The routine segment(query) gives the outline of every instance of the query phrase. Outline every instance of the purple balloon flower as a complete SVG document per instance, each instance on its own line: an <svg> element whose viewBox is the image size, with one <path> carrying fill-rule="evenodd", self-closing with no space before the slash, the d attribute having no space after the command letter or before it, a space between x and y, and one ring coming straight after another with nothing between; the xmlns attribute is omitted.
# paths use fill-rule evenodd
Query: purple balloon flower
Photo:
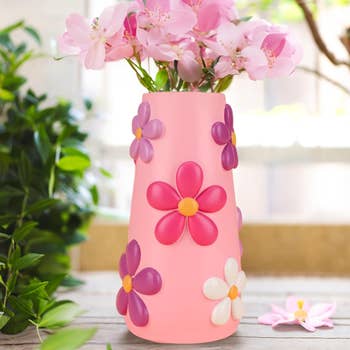
<svg viewBox="0 0 350 350"><path fill-rule="evenodd" d="M126 251L120 258L119 267L119 273L122 280L122 286L117 295L116 306L119 313L123 315L129 314L131 320L135 326L142 327L148 325L149 315L148 310L145 304L138 294L139 293L145 295L154 295L160 291L162 284L162 280L160 274L154 269L150 267L147 267L136 273L140 263L141 257L140 247L136 240L132 240L127 246Z"/></svg>
<svg viewBox="0 0 350 350"><path fill-rule="evenodd" d="M136 161L139 156L143 162L147 163L151 161L153 157L153 147L150 141L158 138L162 135L163 131L163 125L161 121L157 119L150 120L151 114L150 104L148 102L144 102L140 104L138 110L138 114L133 118L132 125L132 131L135 136L135 138L130 147L130 156Z"/></svg>
<svg viewBox="0 0 350 350"><path fill-rule="evenodd" d="M225 146L222 152L222 165L225 170L229 170L237 168L238 164L238 156L236 146L236 137L233 125L233 114L232 109L230 105L226 104L225 108L224 117L225 123L220 122L216 122L212 127L212 136L215 142L219 145L225 145Z"/></svg>

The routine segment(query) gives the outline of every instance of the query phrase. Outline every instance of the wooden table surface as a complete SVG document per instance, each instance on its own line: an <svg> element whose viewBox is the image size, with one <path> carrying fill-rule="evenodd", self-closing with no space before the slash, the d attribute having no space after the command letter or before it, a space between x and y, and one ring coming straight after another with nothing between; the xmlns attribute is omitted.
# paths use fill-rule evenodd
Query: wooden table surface
<svg viewBox="0 0 350 350"><path fill-rule="evenodd" d="M245 350L258 350L262 349L277 350L297 350L301 349L334 350L350 350L350 279L326 278L294 278L248 277L248 283L244 297L246 313L236 334L222 341L199 345L164 345L148 342L138 338L129 333L122 318L116 314L114 305L116 292L120 285L120 281L117 273L107 272L96 272L92 273L83 273L79 276L86 280L86 284L77 290L60 293L60 298L76 300L87 312L74 322L74 326L85 327L98 327L98 331L94 338L81 349L90 350L105 350L107 342L111 344L113 350L132 350L143 349L147 350L172 349L230 350L234 349ZM308 299L314 302L329 301L337 301L337 311L334 317L335 329L320 329L313 333L309 333L296 326L289 326L274 330L267 326L257 324L257 317L269 310L269 303L283 303L287 295L294 295ZM0 335L0 350L27 350L38 349L38 338L33 330L27 330L20 335L10 336Z"/></svg>

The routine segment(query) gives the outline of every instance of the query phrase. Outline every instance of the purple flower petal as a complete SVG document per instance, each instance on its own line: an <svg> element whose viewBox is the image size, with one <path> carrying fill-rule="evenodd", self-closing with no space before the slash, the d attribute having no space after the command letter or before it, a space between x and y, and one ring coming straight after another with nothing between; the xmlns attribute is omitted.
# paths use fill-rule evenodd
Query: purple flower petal
<svg viewBox="0 0 350 350"><path fill-rule="evenodd" d="M212 136L215 142L220 145L223 145L229 142L231 138L231 133L227 126L224 123L220 122L216 122L212 127Z"/></svg>
<svg viewBox="0 0 350 350"><path fill-rule="evenodd" d="M122 315L126 315L128 306L128 295L124 290L123 288L120 288L116 298L116 305L118 312Z"/></svg>
<svg viewBox="0 0 350 350"><path fill-rule="evenodd" d="M139 155L142 161L146 163L148 163L152 160L153 156L153 147L151 143L148 139L144 138L143 138L138 142L140 142L139 149Z"/></svg>
<svg viewBox="0 0 350 350"><path fill-rule="evenodd" d="M139 154L140 141L136 139L134 139L130 147L129 152L130 156L135 160L136 160Z"/></svg>
<svg viewBox="0 0 350 350"><path fill-rule="evenodd" d="M142 327L147 325L149 318L149 316L148 311L146 306L140 297L133 291L132 290L129 294L129 313L131 320L134 324L135 326Z"/></svg>
<svg viewBox="0 0 350 350"><path fill-rule="evenodd" d="M145 102L141 103L138 109L138 122L141 128L143 128L149 120L151 115L150 105L148 102Z"/></svg>
<svg viewBox="0 0 350 350"><path fill-rule="evenodd" d="M147 267L142 270L134 277L133 282L133 286L135 290L142 294L148 295L152 295L155 294L160 291L162 284L162 280L160 274L155 269Z"/></svg>
<svg viewBox="0 0 350 350"><path fill-rule="evenodd" d="M128 270L128 273L132 276L134 276L138 267L140 263L141 254L140 247L136 240L133 240L128 243L126 250L126 258Z"/></svg>
<svg viewBox="0 0 350 350"><path fill-rule="evenodd" d="M150 121L144 126L143 131L143 135L145 138L152 139L156 139L160 137L162 135L163 131L163 125L161 121L157 119L155 119Z"/></svg>
<svg viewBox="0 0 350 350"><path fill-rule="evenodd" d="M139 119L139 116L138 115L136 116L132 119L132 131L134 135L136 134L136 130L141 127Z"/></svg>
<svg viewBox="0 0 350 350"><path fill-rule="evenodd" d="M222 153L222 164L225 170L230 170L238 167L238 157L236 147L231 144L233 143L227 143Z"/></svg>
<svg viewBox="0 0 350 350"><path fill-rule="evenodd" d="M126 259L126 255L124 252L121 257L119 263L119 273L121 278L123 279L128 273L128 268Z"/></svg>
<svg viewBox="0 0 350 350"><path fill-rule="evenodd" d="M233 112L231 106L228 104L226 104L225 108L224 117L226 126L228 127L231 132L233 129Z"/></svg>

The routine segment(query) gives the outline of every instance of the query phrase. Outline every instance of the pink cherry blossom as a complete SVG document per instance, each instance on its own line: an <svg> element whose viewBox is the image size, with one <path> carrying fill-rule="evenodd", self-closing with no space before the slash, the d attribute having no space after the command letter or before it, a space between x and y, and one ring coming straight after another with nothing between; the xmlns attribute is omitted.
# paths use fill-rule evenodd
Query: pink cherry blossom
<svg viewBox="0 0 350 350"><path fill-rule="evenodd" d="M114 45L121 46L123 50L122 43L122 37L121 33L125 17L126 17L129 5L126 3L121 3L115 6L107 7L98 18L95 18L90 25L87 19L78 14L71 14L66 21L66 26L67 30L60 39L61 49L64 53L73 54L79 54L86 68L91 69L101 69L104 65L106 54L106 44L112 40ZM130 50L125 52L130 55Z"/></svg>
<svg viewBox="0 0 350 350"><path fill-rule="evenodd" d="M295 69L296 65L301 61L301 48L295 42L292 36L281 27L276 27L270 26L265 28L258 27L253 35L251 45L243 49L241 53L242 57L244 57L246 62L244 66L252 80L277 77L290 75Z"/></svg>
<svg viewBox="0 0 350 350"><path fill-rule="evenodd" d="M274 327L281 325L300 325L310 332L314 332L319 327L326 327L333 328L333 323L330 318L334 313L336 309L336 303L328 304L324 303L320 304L311 305L303 299L292 296L287 298L285 309L275 305L272 305L272 312L265 314L258 319L259 323L273 326Z"/></svg>
<svg viewBox="0 0 350 350"><path fill-rule="evenodd" d="M211 245L216 241L218 234L218 229L213 220L203 213L213 213L222 209L226 202L227 198L225 190L221 186L215 185L211 186L200 192L203 182L203 172L201 167L195 162L190 161L184 163L178 168L176 176L176 182L177 190L167 183L158 181L153 183L148 187L147 194L147 200L152 207L159 210L171 211L160 219L155 228L155 234L158 241L165 245L171 245L178 241L183 233L187 224L189 232L193 239L198 245L205 246Z"/></svg>

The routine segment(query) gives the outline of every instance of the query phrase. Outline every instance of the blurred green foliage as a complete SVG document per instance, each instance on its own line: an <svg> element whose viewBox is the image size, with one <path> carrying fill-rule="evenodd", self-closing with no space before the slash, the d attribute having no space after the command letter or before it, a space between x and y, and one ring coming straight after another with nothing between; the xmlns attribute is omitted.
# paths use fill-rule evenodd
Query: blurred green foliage
<svg viewBox="0 0 350 350"><path fill-rule="evenodd" d="M70 102L62 101L48 106L45 95L37 95L31 88L24 92L23 86L28 80L18 71L24 63L40 55L28 49L26 42L16 43L13 37L14 31L24 31L40 45L40 35L32 28L27 26L22 21L0 30L0 331L6 333L19 333L31 324L38 328L47 328L52 329L66 325L81 311L75 303L68 301L56 301L54 293L60 285L75 286L82 283L70 275L70 258L68 252L71 246L83 242L86 238L86 229L98 199L97 187L88 184L85 180L85 174L91 163L89 156L84 148L84 142L87 135L81 131L71 111Z"/></svg>

